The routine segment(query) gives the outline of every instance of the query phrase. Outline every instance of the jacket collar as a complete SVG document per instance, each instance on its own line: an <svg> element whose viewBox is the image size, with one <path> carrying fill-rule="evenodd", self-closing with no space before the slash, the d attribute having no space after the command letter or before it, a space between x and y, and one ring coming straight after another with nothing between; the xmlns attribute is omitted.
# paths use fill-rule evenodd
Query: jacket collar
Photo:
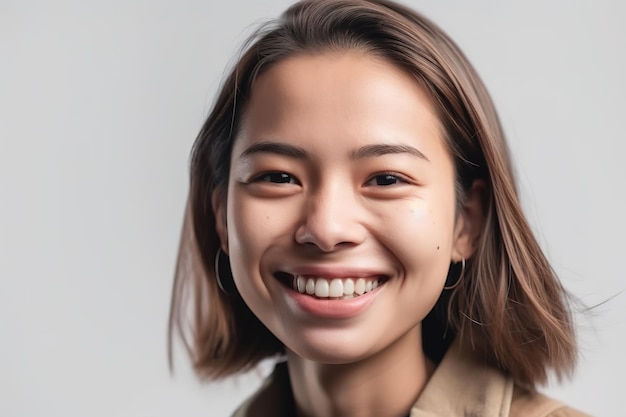
<svg viewBox="0 0 626 417"><path fill-rule="evenodd" d="M489 417L505 417L509 416L514 384L512 379L497 369L485 365L475 358L467 348L456 340L450 347L446 354L422 392L411 410L410 417L470 417L474 416Z"/></svg>
<svg viewBox="0 0 626 417"><path fill-rule="evenodd" d="M461 343L454 341L411 410L410 417L508 417L513 393L513 381L499 370L484 365L467 350L462 348ZM292 398L286 364L282 363L277 365L274 371L266 380L259 390L251 397L234 413L232 417L292 417Z"/></svg>

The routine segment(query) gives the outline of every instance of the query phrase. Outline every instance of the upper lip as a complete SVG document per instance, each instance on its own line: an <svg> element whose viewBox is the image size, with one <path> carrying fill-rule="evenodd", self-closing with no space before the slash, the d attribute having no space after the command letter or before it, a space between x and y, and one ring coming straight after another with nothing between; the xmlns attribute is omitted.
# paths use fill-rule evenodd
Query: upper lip
<svg viewBox="0 0 626 417"><path fill-rule="evenodd" d="M389 275L379 269L358 267L343 265L323 266L325 265L299 265L299 266L280 268L280 271L293 275L318 277L323 278L356 278L378 276L387 276Z"/></svg>

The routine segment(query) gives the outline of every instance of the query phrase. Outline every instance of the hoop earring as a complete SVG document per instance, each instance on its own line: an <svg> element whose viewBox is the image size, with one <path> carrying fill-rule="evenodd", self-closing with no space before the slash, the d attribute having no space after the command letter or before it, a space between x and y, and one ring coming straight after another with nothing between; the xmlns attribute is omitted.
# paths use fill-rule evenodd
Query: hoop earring
<svg viewBox="0 0 626 417"><path fill-rule="evenodd" d="M465 258L463 258L461 262L461 265L462 269L458 279L457 279L455 283L449 286L444 286L443 289L446 290L452 290L458 287L463 279L465 274L465 270L466 264Z"/></svg>
<svg viewBox="0 0 626 417"><path fill-rule="evenodd" d="M222 292L226 295L230 295L229 290L234 286L234 282L232 282L232 274L230 281L226 284L232 284L230 285L224 285L220 273L220 266L224 266L224 262L221 258L220 255L225 253L219 247L215 257L214 268L215 276L218 286ZM228 287L228 290L225 288Z"/></svg>

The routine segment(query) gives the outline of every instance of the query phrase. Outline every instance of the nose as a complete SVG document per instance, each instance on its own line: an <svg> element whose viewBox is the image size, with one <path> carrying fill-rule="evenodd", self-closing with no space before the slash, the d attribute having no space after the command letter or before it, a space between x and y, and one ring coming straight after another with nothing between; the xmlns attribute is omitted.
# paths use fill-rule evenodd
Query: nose
<svg viewBox="0 0 626 417"><path fill-rule="evenodd" d="M324 252L331 252L341 246L357 245L365 239L366 229L361 219L363 210L353 190L336 184L323 187L307 196L303 212L303 218L296 232L295 238L298 243L314 245Z"/></svg>

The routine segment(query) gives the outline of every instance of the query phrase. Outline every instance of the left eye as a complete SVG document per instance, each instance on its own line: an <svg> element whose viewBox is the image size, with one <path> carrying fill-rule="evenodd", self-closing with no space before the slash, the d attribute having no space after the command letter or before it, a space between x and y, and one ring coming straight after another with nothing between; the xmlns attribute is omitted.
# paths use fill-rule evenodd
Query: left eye
<svg viewBox="0 0 626 417"><path fill-rule="evenodd" d="M385 186L389 186L407 182L403 178L398 175L392 174L380 174L373 177L368 181L367 185Z"/></svg>
<svg viewBox="0 0 626 417"><path fill-rule="evenodd" d="M284 172L270 172L257 177L257 181L267 182L274 183L282 184L297 183L297 180L291 175Z"/></svg>

